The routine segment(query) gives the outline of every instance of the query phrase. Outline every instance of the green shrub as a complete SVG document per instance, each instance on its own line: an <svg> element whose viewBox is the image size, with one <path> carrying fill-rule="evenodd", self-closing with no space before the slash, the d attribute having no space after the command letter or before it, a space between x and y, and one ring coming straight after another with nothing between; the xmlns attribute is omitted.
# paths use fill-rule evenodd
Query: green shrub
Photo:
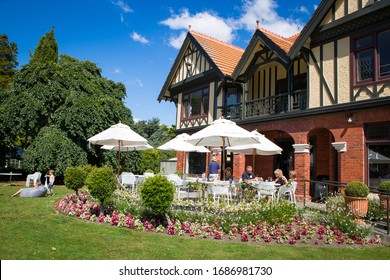
<svg viewBox="0 0 390 280"><path fill-rule="evenodd" d="M345 193L347 196L354 197L367 197L369 193L369 189L368 186L361 182L353 181L348 183L345 189Z"/></svg>
<svg viewBox="0 0 390 280"><path fill-rule="evenodd" d="M390 180L386 180L386 181L381 182L379 186L378 187L378 191L382 192L383 193L390 194Z"/></svg>
<svg viewBox="0 0 390 280"><path fill-rule="evenodd" d="M89 164L82 166L82 168L84 172L86 177L88 177L88 176L91 172L93 170L97 167L93 166L92 166Z"/></svg>
<svg viewBox="0 0 390 280"><path fill-rule="evenodd" d="M115 176L113 172L112 168L106 166L99 168L94 168L86 178L86 184L91 195L100 201L101 205L104 206L104 201L112 195L116 188L116 183Z"/></svg>
<svg viewBox="0 0 390 280"><path fill-rule="evenodd" d="M326 203L326 221L330 226L334 226L340 230L344 233L352 234L352 233L356 232L357 224L354 222L355 218L353 214L349 212L345 205L344 197L336 195L329 197Z"/></svg>
<svg viewBox="0 0 390 280"><path fill-rule="evenodd" d="M164 215L167 211L173 200L174 196L174 185L169 182L167 178L161 175L157 175L146 179L143 184L141 188L141 200L144 205L149 208L157 214Z"/></svg>
<svg viewBox="0 0 390 280"><path fill-rule="evenodd" d="M83 168L79 166L77 167L70 166L66 168L64 175L64 180L65 186L69 189L74 190L78 195L78 190L82 188L85 184L85 182L87 175Z"/></svg>

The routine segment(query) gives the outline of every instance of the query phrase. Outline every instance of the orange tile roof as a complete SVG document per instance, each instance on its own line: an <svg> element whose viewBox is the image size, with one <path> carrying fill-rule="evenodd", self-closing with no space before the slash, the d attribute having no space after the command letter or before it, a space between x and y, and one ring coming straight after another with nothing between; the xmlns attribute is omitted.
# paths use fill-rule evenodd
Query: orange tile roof
<svg viewBox="0 0 390 280"><path fill-rule="evenodd" d="M244 52L244 49L238 47L226 42L221 41L201 33L190 30L189 32L197 41L202 47L205 51L210 57L222 73L230 76L233 72Z"/></svg>
<svg viewBox="0 0 390 280"><path fill-rule="evenodd" d="M288 52L299 35L299 33L287 38L279 35L275 33L261 27L258 29L262 32L271 40L276 44L283 50L287 53L289 53Z"/></svg>

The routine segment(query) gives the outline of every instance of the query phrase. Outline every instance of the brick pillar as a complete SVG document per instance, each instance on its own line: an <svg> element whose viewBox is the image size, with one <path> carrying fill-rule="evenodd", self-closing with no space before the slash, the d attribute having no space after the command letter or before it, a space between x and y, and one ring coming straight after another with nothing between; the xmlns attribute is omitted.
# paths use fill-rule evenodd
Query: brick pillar
<svg viewBox="0 0 390 280"><path fill-rule="evenodd" d="M294 159L295 164L294 168L298 175L298 180L310 180L310 144L294 144L293 146L295 150ZM303 202L305 183L303 182L299 182L296 191L296 195L298 200ZM309 201L311 200L310 193L310 183L306 183L306 200Z"/></svg>
<svg viewBox="0 0 390 280"><path fill-rule="evenodd" d="M233 166L233 174L234 178L239 179L241 178L242 174L245 170L245 155L241 154L237 154L239 155L234 155Z"/></svg>
<svg viewBox="0 0 390 280"><path fill-rule="evenodd" d="M176 170L182 172L183 174L185 173L184 166L184 157L185 153L183 152L178 152L176 153L177 159Z"/></svg>

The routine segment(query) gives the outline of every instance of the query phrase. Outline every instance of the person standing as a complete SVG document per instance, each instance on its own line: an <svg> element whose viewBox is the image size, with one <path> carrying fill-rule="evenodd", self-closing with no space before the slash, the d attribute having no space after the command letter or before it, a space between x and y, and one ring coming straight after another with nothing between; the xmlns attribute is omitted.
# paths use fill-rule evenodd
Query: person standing
<svg viewBox="0 0 390 280"><path fill-rule="evenodd" d="M48 195L54 196L56 194L53 192L54 180L55 182L54 170L49 170L49 174L47 175L49 178L48 191Z"/></svg>
<svg viewBox="0 0 390 280"><path fill-rule="evenodd" d="M221 168L219 163L217 162L216 157L212 157L212 160L209 165L208 168L209 175L208 178L210 181L217 180L218 178L219 173Z"/></svg>

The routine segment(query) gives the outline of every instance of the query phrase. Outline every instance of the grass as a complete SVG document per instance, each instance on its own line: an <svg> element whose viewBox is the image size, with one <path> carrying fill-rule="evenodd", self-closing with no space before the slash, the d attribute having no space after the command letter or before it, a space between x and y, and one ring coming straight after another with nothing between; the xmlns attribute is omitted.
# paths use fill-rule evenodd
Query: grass
<svg viewBox="0 0 390 280"><path fill-rule="evenodd" d="M10 187L0 183L0 259L53 260L61 260L80 259L97 260L144 259L170 260L175 259L190 260L216 259L220 260L253 259L270 259L274 260L283 259L365 259L390 259L390 248L383 246L364 248L304 247L298 246L270 244L264 245L257 245L185 238L151 233L131 231L126 229L85 222L70 217L66 217L56 213L53 206L56 201L66 194L72 192L61 186L54 186L57 196L31 199L18 197L13 199L9 196L20 187Z"/></svg>

